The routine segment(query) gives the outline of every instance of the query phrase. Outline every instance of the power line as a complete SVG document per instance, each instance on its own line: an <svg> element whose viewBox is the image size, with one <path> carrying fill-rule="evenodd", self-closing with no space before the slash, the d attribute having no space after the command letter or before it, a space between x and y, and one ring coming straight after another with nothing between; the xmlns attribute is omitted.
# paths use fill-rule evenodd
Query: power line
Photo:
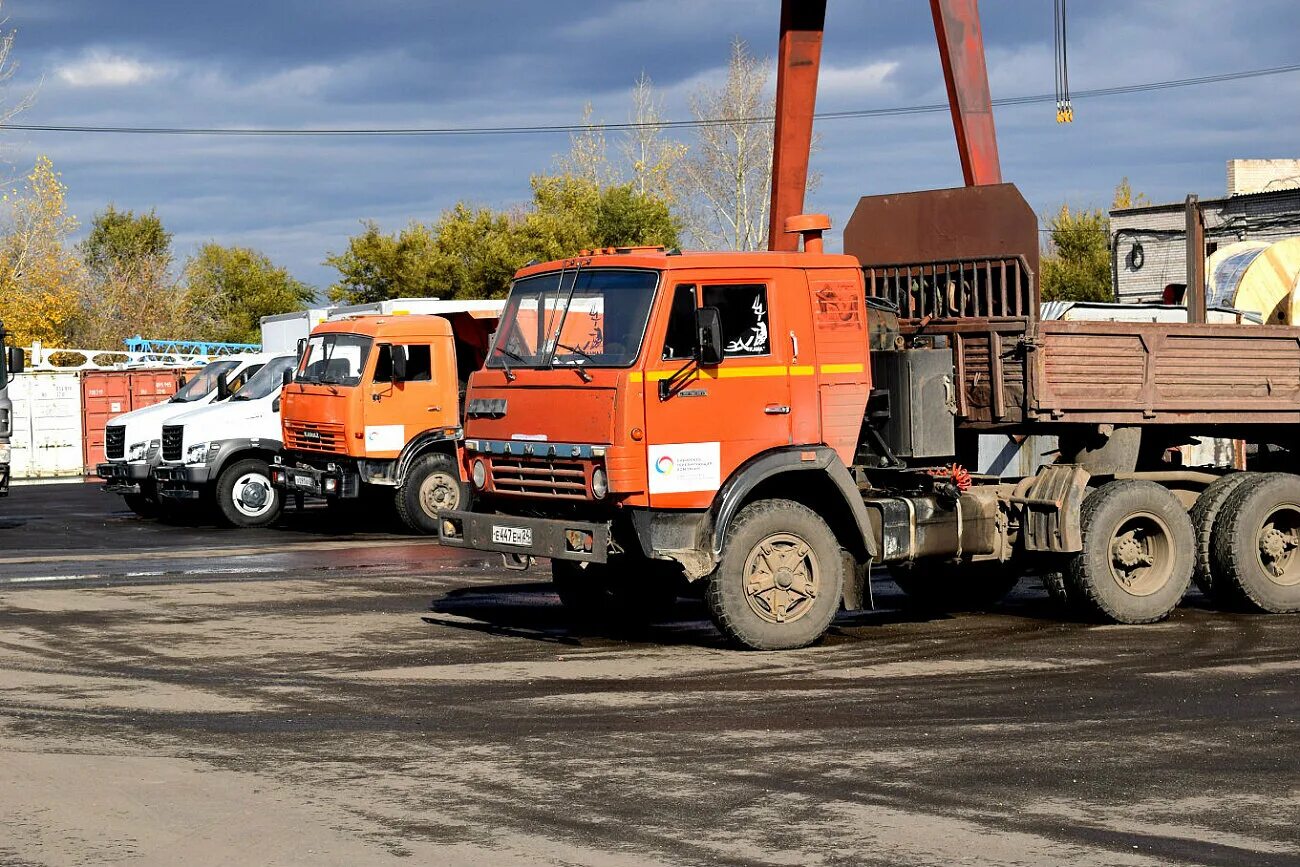
<svg viewBox="0 0 1300 867"><path fill-rule="evenodd" d="M651 123L554 124L550 125L475 127L294 129L288 128L229 128L106 126L42 124L1 124L0 129L36 132L192 136L289 137L443 137L571 133L594 129L609 131L631 130L650 127L660 129L700 128L740 123L770 123L775 119L771 116L680 120ZM1205 85L1285 74L1300 71L1300 63L1268 68L1072 92L1071 99L1098 98ZM819 113L814 116L818 120L833 120L914 115L950 111L947 102ZM993 99L994 106L1013 106L1052 102L1057 98L1052 93Z"/></svg>

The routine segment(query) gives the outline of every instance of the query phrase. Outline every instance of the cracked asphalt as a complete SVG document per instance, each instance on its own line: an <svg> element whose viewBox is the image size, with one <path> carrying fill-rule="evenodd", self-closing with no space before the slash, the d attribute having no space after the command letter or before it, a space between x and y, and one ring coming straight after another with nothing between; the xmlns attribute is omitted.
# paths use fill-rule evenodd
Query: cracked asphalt
<svg viewBox="0 0 1300 867"><path fill-rule="evenodd" d="M875 579L876 611L842 616L822 646L771 655L726 650L698 602L682 599L676 620L633 633L575 631L539 570L508 573L496 561L392 533L381 517L359 527L315 509L289 516L281 528L246 533L142 521L90 485L15 487L0 516L0 864L312 864L433 863L443 865L1300 865L1300 619L1216 612L1194 594L1168 622L1138 628L1065 622L1029 581L991 612L937 615L912 609L884 574Z"/></svg>

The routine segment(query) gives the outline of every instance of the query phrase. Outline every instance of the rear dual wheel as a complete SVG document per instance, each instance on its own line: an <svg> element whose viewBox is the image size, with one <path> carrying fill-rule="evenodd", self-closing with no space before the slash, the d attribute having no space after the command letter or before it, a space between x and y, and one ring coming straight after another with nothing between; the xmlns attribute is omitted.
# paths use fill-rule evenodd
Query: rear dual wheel
<svg viewBox="0 0 1300 867"><path fill-rule="evenodd" d="M1211 532L1213 587L1216 598L1273 613L1300 613L1300 476L1287 473L1273 473L1248 479L1237 486L1224 502Z"/></svg>

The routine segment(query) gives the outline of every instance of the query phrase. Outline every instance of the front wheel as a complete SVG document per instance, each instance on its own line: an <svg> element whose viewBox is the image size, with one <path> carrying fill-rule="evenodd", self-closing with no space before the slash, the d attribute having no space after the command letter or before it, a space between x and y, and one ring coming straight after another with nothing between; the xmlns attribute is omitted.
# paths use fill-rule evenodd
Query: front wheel
<svg viewBox="0 0 1300 867"><path fill-rule="evenodd" d="M283 493L272 485L268 464L264 461L252 458L237 461L222 471L218 478L215 489L216 505L222 521L231 526L243 528L253 528L269 526L279 517L283 506Z"/></svg>
<svg viewBox="0 0 1300 867"><path fill-rule="evenodd" d="M468 488L461 480L454 458L444 453L432 453L420 456L413 462L395 496L395 502L400 518L413 531L428 535L436 535L438 531L438 512L459 510L469 501Z"/></svg>
<svg viewBox="0 0 1300 867"><path fill-rule="evenodd" d="M729 529L719 565L709 579L707 602L714 624L731 643L748 649L765 650L794 649L812 644L824 635L840 605L843 577L843 559L838 541L826 523L808 507L794 501L776 499L754 502L742 509Z"/></svg>
<svg viewBox="0 0 1300 867"><path fill-rule="evenodd" d="M125 494L123 497L125 505L135 514L140 517L150 519L158 517L159 513L159 505L156 500L144 494Z"/></svg>

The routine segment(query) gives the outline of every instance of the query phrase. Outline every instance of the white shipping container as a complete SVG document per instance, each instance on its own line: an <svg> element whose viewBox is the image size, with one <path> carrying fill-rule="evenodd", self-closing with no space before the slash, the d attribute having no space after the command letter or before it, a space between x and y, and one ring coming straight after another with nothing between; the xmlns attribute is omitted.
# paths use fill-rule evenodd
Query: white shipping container
<svg viewBox="0 0 1300 867"><path fill-rule="evenodd" d="M9 390L14 409L11 473L14 479L39 479L77 477L83 474L83 438L80 382L76 371L29 371L15 376Z"/></svg>

